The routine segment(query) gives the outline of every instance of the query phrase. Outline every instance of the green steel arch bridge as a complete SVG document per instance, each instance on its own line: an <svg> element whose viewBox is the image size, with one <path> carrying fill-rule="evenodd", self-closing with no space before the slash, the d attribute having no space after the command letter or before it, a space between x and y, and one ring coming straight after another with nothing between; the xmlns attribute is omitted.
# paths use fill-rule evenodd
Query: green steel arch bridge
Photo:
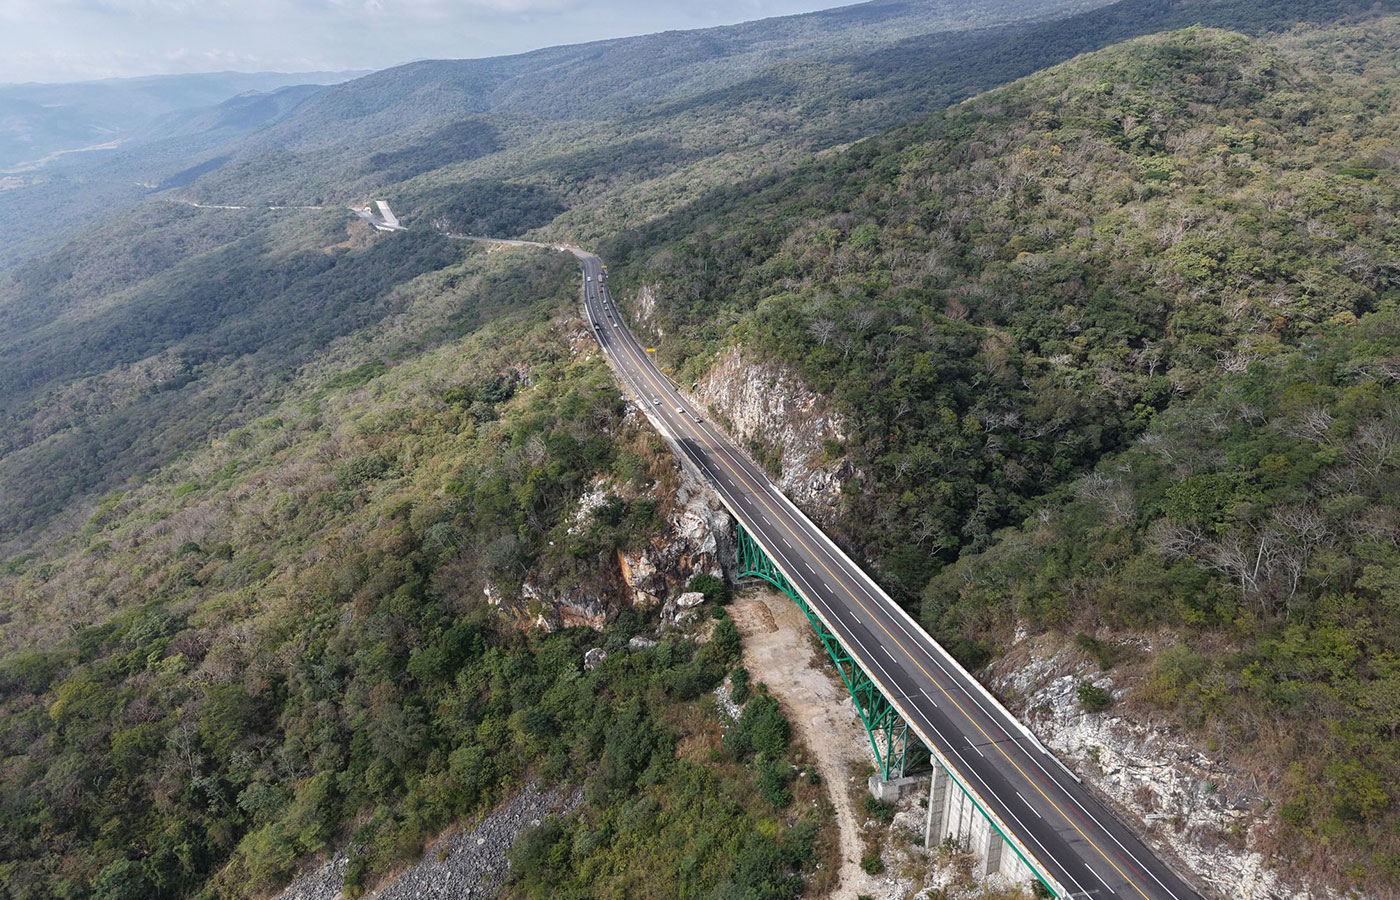
<svg viewBox="0 0 1400 900"><path fill-rule="evenodd" d="M1203 896L1049 752L1047 748L788 498L686 395L657 369L647 351L630 332L609 291L605 267L597 256L575 248L553 247L573 253L583 270L582 296L585 319L620 382L685 464L710 485L737 523L737 574L767 581L801 607L854 700L884 780L927 772L931 788L926 837L936 843L948 836L974 845L990 870L1032 884L1038 896L1134 900L1203 900Z"/></svg>

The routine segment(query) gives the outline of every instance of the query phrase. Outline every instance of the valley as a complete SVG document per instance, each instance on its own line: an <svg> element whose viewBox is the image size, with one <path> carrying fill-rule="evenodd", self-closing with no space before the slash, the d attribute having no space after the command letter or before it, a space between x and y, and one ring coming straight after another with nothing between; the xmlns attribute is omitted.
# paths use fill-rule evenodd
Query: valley
<svg viewBox="0 0 1400 900"><path fill-rule="evenodd" d="M11 176L0 207L0 444L0 894L21 898L269 898L304 876L352 897L429 889L473 854L453 837L540 797L569 802L492 838L492 874L472 890L501 897L1017 896L1389 900L1400 891L1395 448L1400 9L1388 3L1137 0L1093 3L881 1L806 15L477 60L426 60L348 80L187 108L109 152L67 155ZM866 742L875 800L856 799L791 684L748 684L751 669L791 673L798 640L756 627L756 575L821 648L796 681L822 670L853 699L812 701Z"/></svg>

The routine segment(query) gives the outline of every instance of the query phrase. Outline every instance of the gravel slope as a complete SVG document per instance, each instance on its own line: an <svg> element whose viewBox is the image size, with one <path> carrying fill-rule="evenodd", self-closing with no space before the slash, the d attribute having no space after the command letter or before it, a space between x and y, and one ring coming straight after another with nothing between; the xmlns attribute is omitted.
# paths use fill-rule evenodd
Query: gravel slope
<svg viewBox="0 0 1400 900"><path fill-rule="evenodd" d="M568 813L582 803L582 792L577 790L567 796L557 792L540 792L534 784L528 784L514 797L488 814L473 827L445 836L426 851L419 862L377 891L365 896L379 900L460 900L494 897L508 869L507 851L522 831L539 823L548 815ZM300 876L279 896L278 900L340 900L347 860L343 851L321 866Z"/></svg>

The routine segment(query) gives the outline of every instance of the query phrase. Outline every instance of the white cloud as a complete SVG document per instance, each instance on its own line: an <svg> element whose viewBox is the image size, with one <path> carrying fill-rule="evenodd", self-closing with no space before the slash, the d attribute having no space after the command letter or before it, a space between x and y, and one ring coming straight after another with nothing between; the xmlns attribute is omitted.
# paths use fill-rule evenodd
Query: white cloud
<svg viewBox="0 0 1400 900"><path fill-rule="evenodd" d="M631 0L592 3L587 0L0 0L0 82L35 80L46 81L229 68L287 70L382 67L417 58L486 56L517 52L538 47L674 28L691 28L839 5L840 0L712 0L702 3Z"/></svg>

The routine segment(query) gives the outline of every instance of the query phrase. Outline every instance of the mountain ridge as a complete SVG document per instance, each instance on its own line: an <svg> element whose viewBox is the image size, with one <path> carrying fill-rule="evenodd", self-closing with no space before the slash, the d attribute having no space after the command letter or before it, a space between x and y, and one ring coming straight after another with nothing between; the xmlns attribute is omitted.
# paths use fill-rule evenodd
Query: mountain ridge
<svg viewBox="0 0 1400 900"><path fill-rule="evenodd" d="M1400 20L1363 3L1131 3L1081 16L957 38L922 38L861 70L790 58L757 79L631 118L554 122L439 110L389 140L345 154L254 153L201 173L231 147L172 140L139 166L190 180L84 223L68 244L12 265L0 280L0 670L0 815L15 840L0 848L0 885L25 900L76 891L114 900L262 895L315 855L346 846L348 890L365 891L451 822L476 813L527 776L586 787L584 807L521 842L511 898L609 886L682 884L690 895L790 897L821 880L822 827L774 701L757 690L727 739L707 695L737 673L721 583L677 570L650 591L709 595L693 631L619 600L602 632L513 628L551 619L558 596L622 597L627 556L664 540L679 488L674 463L620 400L577 314L572 263L561 257L450 244L434 226L595 239L624 312L645 311L660 358L689 384L738 347L831 404L845 431L808 449L846 482L823 519L963 663L976 668L1032 632L1103 668L1078 697L1257 765L1267 801L1240 814L1240 832L1182 835L1227 853L1257 852L1297 892L1396 891L1393 621L1395 441L1397 116ZM1257 33L1193 28L1116 43L947 107L942 100L1074 47L1075 29L1124 27L1139 10L1192 17L1204 7ZM350 197L392 200L410 230L380 235L336 206ZM1026 48L979 74L966 68L991 46ZM283 189L333 208L268 211ZM1251 583L1236 552L1259 545L1270 557ZM249 209L195 209L192 199L262 201ZM964 54L939 71L921 65L953 44ZM926 102L939 110L866 137ZM754 457L780 466L783 454L754 441ZM1306 9L1325 24L1288 27ZM98 177L75 165L53 177Z"/></svg>

